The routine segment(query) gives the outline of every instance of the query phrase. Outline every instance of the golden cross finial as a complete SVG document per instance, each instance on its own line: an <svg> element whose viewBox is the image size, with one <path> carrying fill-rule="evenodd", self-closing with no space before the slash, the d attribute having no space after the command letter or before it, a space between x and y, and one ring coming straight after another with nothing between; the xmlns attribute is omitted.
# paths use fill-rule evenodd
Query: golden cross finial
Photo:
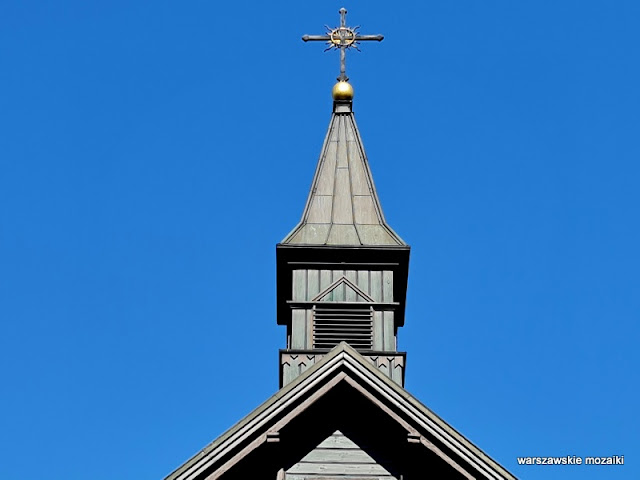
<svg viewBox="0 0 640 480"><path fill-rule="evenodd" d="M340 16L340 26L336 28L332 29L327 26L327 34L323 35L302 35L302 41L325 41L329 46L325 51L333 49L340 49L340 75L336 78L340 81L348 81L346 74L346 50L350 48L354 48L359 51L358 44L362 41L383 41L384 35L362 35L358 32L359 26L353 27L346 26L346 17L347 11L344 7L339 10Z"/></svg>

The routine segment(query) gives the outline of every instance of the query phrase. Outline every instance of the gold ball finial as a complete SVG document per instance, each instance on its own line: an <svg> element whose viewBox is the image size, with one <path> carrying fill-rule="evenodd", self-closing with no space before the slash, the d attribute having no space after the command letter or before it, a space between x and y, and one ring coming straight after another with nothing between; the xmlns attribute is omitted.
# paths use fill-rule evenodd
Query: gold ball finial
<svg viewBox="0 0 640 480"><path fill-rule="evenodd" d="M352 86L346 81L338 81L334 86L332 90L332 95L334 100L352 100L354 95L354 91Z"/></svg>

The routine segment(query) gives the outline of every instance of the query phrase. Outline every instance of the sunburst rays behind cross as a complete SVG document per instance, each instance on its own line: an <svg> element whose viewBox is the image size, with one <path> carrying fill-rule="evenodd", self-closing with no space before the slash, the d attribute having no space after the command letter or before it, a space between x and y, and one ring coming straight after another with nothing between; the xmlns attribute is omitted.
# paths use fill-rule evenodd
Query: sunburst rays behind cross
<svg viewBox="0 0 640 480"><path fill-rule="evenodd" d="M347 11L344 7L339 10L340 16L340 26L332 29L326 25L327 33L324 35L302 35L302 41L322 41L328 44L327 50L336 49L340 49L340 75L337 77L338 81L349 81L346 72L346 50L350 48L354 48L359 51L358 46L361 41L383 41L384 35L363 35L358 32L359 26L349 28L346 24L346 17Z"/></svg>

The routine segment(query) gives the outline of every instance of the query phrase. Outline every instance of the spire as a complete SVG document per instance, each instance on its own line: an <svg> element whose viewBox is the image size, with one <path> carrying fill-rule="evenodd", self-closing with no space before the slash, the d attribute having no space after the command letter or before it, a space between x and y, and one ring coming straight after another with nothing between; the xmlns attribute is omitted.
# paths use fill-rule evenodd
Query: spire
<svg viewBox="0 0 640 480"><path fill-rule="evenodd" d="M326 35L303 35L303 41L322 41L328 44L327 50L340 49L340 75L333 89L334 109L301 221L283 241L283 245L378 246L406 246L402 239L388 226L384 218L360 136L352 110L353 88L348 82L346 71L346 50L353 48L357 49L360 41L383 41L383 35L363 35L358 32L359 27L347 27L346 22L346 9L340 8L340 26L333 29L327 28Z"/></svg>
<svg viewBox="0 0 640 480"><path fill-rule="evenodd" d="M338 82L334 88L334 109L301 221L281 243L286 244L365 246L405 246L404 242L386 223L351 106L352 91L341 85L347 82Z"/></svg>
<svg viewBox="0 0 640 480"><path fill-rule="evenodd" d="M341 73L333 90L333 111L303 214L299 223L276 248L277 266L277 323L287 326L287 348L280 351L281 365L281 386L287 384L341 342L346 342L365 356L388 376L401 385L404 377L405 353L397 350L397 332L404 322L410 248L386 223L352 109L353 91L345 72L344 52L361 40L381 40L382 36L360 36L355 28L345 27L345 9L341 12L341 25L324 36L304 36L303 40L322 40L341 52Z"/></svg>

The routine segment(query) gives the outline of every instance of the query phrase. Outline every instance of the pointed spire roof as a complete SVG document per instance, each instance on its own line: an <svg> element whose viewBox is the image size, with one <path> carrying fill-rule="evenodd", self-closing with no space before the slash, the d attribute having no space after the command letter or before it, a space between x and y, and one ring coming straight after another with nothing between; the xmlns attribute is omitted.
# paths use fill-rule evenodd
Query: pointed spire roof
<svg viewBox="0 0 640 480"><path fill-rule="evenodd" d="M364 149L352 110L352 101L335 99L333 112L301 221L283 240L281 244L300 245L359 246L406 246L405 242L389 227L385 220Z"/></svg>

